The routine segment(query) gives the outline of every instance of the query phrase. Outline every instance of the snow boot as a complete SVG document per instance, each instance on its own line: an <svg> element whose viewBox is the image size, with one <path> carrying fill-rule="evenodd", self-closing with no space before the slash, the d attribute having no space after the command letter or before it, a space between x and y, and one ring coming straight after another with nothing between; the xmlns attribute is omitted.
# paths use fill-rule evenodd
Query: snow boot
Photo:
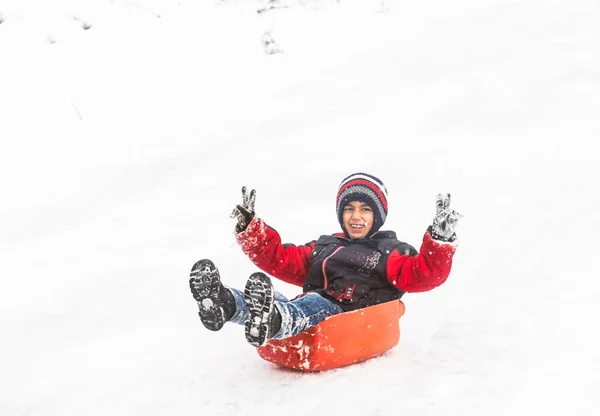
<svg viewBox="0 0 600 416"><path fill-rule="evenodd" d="M217 331L221 329L226 321L232 318L235 311L235 300L231 292L223 286L220 280L220 275L218 270L212 261L207 259L203 259L195 263L191 270L189 282L191 292L199 307L199 316L204 326L208 329L213 331Z"/></svg>
<svg viewBox="0 0 600 416"><path fill-rule="evenodd" d="M258 272L252 274L247 281L244 292L244 298L249 315L248 319L245 323L245 333L247 341L252 345L256 347L264 345L268 339L272 338L280 329L281 325L281 316L274 304L274 290L270 278L263 273Z"/></svg>

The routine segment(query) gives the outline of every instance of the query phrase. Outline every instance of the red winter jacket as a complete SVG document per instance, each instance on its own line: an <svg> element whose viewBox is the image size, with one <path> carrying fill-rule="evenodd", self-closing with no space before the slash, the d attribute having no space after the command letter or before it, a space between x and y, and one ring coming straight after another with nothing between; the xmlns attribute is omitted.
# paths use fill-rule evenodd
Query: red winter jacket
<svg viewBox="0 0 600 416"><path fill-rule="evenodd" d="M390 231L380 231L370 238L355 240L348 239L342 233L323 236L316 240L301 246L282 244L279 234L263 221L255 217L244 231L235 236L243 251L261 270L285 282L303 287L304 292L314 291L338 304L345 310L352 310L399 298L406 292L421 292L430 290L444 283L449 275L456 246L454 243L446 243L433 240L429 232L425 232L419 253L411 246L396 239L395 233Z"/></svg>

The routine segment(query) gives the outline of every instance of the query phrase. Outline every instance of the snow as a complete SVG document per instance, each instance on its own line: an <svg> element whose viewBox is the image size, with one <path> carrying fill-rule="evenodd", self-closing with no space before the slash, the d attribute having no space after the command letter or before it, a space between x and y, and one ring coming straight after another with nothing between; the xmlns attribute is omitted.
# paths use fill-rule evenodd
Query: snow
<svg viewBox="0 0 600 416"><path fill-rule="evenodd" d="M492 1L289 0L288 8L257 14L258 1L135 0L3 0L0 7L0 170L2 201L0 205L0 415L224 415L271 414L420 415L594 414L600 382L600 344L596 333L600 285L594 265L599 249L600 160L595 144L600 132L600 7L596 0ZM342 178L361 170L382 178L389 192L390 210L385 227L417 248L434 215L436 193L451 192L453 208L464 215L456 228L460 239L451 276L443 286L426 293L405 295L400 345L383 356L345 368L313 375L275 368L246 343L242 326L227 325L217 333L202 328L187 282L191 266L202 257L214 260L226 284L241 288L255 268L236 245L230 211L240 201L242 185L257 190L257 212L289 242L299 244L339 230L335 215L335 193ZM282 52L267 54L261 41L267 32ZM290 297L298 292L295 287L276 281L276 288Z"/></svg>

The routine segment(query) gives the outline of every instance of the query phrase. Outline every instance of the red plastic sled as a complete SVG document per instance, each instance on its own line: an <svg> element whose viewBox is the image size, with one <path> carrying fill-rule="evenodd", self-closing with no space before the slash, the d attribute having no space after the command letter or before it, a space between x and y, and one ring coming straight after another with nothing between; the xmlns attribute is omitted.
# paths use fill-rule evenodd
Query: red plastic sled
<svg viewBox="0 0 600 416"><path fill-rule="evenodd" d="M257 348L259 355L264 359L278 365L304 371L322 371L357 363L384 353L398 344L400 336L399 319L405 312L404 302L396 300L354 311L344 313L330 317L316 326L309 329L295 336L280 340L271 339L263 346Z"/></svg>

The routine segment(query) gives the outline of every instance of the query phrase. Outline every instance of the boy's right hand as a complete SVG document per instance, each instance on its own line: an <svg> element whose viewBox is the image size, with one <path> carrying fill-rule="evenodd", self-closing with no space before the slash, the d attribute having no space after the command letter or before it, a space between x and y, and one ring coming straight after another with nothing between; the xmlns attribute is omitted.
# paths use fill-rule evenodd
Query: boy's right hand
<svg viewBox="0 0 600 416"><path fill-rule="evenodd" d="M237 219L236 232L239 233L245 231L247 227L253 218L255 214L254 210L255 208L256 191L253 188L248 195L247 189L244 185L242 188L242 204L235 207L229 217Z"/></svg>

